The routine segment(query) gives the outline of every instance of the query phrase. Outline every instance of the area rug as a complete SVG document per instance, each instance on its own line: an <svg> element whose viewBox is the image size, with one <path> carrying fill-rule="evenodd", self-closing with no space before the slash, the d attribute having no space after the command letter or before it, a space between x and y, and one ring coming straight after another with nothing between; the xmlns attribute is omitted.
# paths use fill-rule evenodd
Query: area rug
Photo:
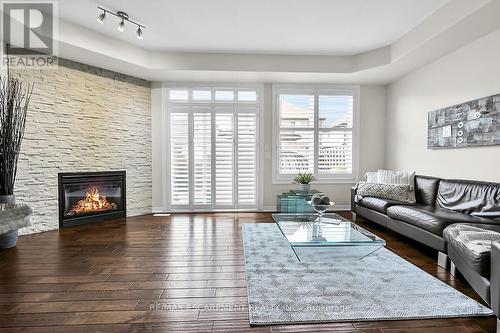
<svg viewBox="0 0 500 333"><path fill-rule="evenodd" d="M299 248L296 255L276 224L268 224L244 224L243 230L246 276L248 295L250 324L256 325L350 321L420 319L429 318L443 318L467 316L492 316L492 311L413 265L386 249L382 248L361 260L349 258L344 260L332 255L333 248Z"/></svg>

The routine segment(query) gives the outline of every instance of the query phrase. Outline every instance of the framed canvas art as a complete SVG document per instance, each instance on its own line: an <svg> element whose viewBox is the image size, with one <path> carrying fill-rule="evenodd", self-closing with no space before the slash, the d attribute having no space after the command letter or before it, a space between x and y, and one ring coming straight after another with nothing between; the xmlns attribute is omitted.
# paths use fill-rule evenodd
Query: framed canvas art
<svg viewBox="0 0 500 333"><path fill-rule="evenodd" d="M432 149L447 148L453 148L477 146L496 145L500 144L500 94L482 98L433 111L428 113L428 148Z"/></svg>

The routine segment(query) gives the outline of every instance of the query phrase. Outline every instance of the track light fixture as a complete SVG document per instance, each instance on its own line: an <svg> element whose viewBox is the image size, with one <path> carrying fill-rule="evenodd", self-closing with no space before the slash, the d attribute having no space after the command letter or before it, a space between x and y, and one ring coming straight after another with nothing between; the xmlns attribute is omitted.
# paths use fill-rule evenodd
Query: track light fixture
<svg viewBox="0 0 500 333"><path fill-rule="evenodd" d="M117 26L117 30L121 32L123 32L125 27L125 20L129 21L129 17L127 13L120 11L119 11L116 13L119 18L121 18L121 20Z"/></svg>
<svg viewBox="0 0 500 333"><path fill-rule="evenodd" d="M124 20L123 18L117 26L117 30L121 32L125 31L124 30L125 24L124 25Z"/></svg>
<svg viewBox="0 0 500 333"><path fill-rule="evenodd" d="M143 32L141 28L141 26L139 26L136 33L137 37L137 39L143 39Z"/></svg>
<svg viewBox="0 0 500 333"><path fill-rule="evenodd" d="M104 11L98 16L97 21L98 22L101 24L103 24L106 16L106 11Z"/></svg>
<svg viewBox="0 0 500 333"><path fill-rule="evenodd" d="M138 39L143 39L143 30L146 27L130 19L128 14L122 11L114 12L108 10L101 7L96 7L102 11L98 17L97 20L100 24L104 24L104 21L106 17L107 12L108 13L120 19L120 21L117 26L117 30L121 32L123 32L125 28L125 22L128 22L132 24L135 24L137 27L136 35Z"/></svg>

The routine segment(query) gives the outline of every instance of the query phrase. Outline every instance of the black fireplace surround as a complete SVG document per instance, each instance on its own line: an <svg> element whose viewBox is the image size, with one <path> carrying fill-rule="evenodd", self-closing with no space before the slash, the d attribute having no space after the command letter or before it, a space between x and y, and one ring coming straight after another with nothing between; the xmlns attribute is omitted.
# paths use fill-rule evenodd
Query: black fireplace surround
<svg viewBox="0 0 500 333"><path fill-rule="evenodd" d="M126 171L111 171L107 172L94 172L58 173L59 195L59 227L61 228L113 219L124 217L126 216Z"/></svg>

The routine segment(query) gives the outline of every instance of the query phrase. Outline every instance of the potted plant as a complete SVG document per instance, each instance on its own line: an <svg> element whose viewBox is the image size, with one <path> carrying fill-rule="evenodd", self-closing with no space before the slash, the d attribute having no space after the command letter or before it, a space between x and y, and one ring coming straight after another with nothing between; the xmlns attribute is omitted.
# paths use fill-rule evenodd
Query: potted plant
<svg viewBox="0 0 500 333"><path fill-rule="evenodd" d="M310 190L310 183L316 180L314 175L310 173L300 173L294 178L295 182L299 183L299 190L302 191L309 192Z"/></svg>
<svg viewBox="0 0 500 333"><path fill-rule="evenodd" d="M33 89L33 85L24 85L20 79L15 78L8 76L0 79L0 204L15 204L14 187L17 171L17 164L22 141L24 136L26 117L29 104ZM18 230L16 229L8 232L0 236L0 248L2 248L2 242L11 244L17 240Z"/></svg>

